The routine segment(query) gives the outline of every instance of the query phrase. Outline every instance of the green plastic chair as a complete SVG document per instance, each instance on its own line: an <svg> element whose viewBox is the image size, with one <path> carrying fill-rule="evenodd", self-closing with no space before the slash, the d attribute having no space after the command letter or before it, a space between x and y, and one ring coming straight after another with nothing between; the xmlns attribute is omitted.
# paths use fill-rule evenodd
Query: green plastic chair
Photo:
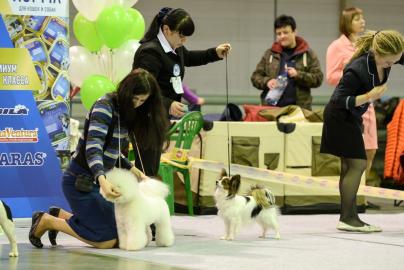
<svg viewBox="0 0 404 270"><path fill-rule="evenodd" d="M175 141L175 148L169 153L165 154L162 156L159 168L159 174L162 178L163 182L167 184L170 189L170 193L166 199L171 214L174 214L174 187L173 176L174 172L178 172L182 174L184 178L187 206L189 215L194 215L193 208L193 203L189 170L188 165L188 156L187 154L191 147L195 136L198 134L202 127L203 123L203 118L201 112L190 112L184 116L169 130L168 135L171 141Z"/></svg>

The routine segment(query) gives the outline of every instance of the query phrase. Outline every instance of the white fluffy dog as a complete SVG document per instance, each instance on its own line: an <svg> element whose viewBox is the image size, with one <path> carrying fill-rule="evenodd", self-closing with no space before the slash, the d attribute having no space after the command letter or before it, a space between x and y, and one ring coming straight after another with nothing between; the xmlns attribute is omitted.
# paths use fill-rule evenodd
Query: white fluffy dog
<svg viewBox="0 0 404 270"><path fill-rule="evenodd" d="M174 241L174 235L171 226L170 214L167 204L164 199L168 194L169 190L166 184L156 180L150 179L143 180L139 184L137 178L130 171L122 169L115 168L106 174L106 178L116 187L121 196L115 199L106 198L105 194L99 189L103 197L115 204L115 215L117 226L119 242L119 248L127 250L139 250L145 247L151 241L152 237L150 227L151 223L156 225L156 246L171 246Z"/></svg>
<svg viewBox="0 0 404 270"><path fill-rule="evenodd" d="M6 235L9 240L11 246L11 250L9 254L10 257L18 257L18 249L15 234L15 226L12 220L12 216L10 208L3 202L0 199L0 225L4 231Z"/></svg>
<svg viewBox="0 0 404 270"><path fill-rule="evenodd" d="M215 194L216 205L218 209L218 215L223 218L225 225L225 235L220 239L225 240L233 240L241 227L255 221L261 226L263 230L261 238L265 238L268 229L272 228L276 231L275 239L280 239L279 226L277 220L278 210L275 204L275 197L269 189L258 186L252 186L248 195L244 196L236 195L240 185L240 175L235 175L231 177L226 176L226 172L222 172L222 177L217 183Z"/></svg>

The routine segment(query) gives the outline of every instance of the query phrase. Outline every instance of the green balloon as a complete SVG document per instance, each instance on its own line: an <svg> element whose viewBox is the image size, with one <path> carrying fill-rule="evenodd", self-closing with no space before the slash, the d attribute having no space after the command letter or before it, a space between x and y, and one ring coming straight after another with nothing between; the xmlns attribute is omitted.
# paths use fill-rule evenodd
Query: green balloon
<svg viewBox="0 0 404 270"><path fill-rule="evenodd" d="M120 47L128 38L131 28L132 19L131 18L124 7L117 5L113 5L106 8L98 15L96 22L96 28L102 41L104 42L106 46L112 49Z"/></svg>
<svg viewBox="0 0 404 270"><path fill-rule="evenodd" d="M95 101L106 94L115 91L116 87L109 79L104 76L98 75L91 75L84 80L81 87L80 91L80 95L82 103L87 110L90 110Z"/></svg>
<svg viewBox="0 0 404 270"><path fill-rule="evenodd" d="M132 19L131 29L129 35L129 39L134 39L139 40L143 37L145 30L145 22L144 18L141 13L137 10L133 8L129 8L128 7L127 12Z"/></svg>
<svg viewBox="0 0 404 270"><path fill-rule="evenodd" d="M73 31L75 35L78 42L88 49L90 52L94 52L99 51L103 44L97 33L95 25L95 23L85 18L82 14L78 13L75 17L73 23Z"/></svg>

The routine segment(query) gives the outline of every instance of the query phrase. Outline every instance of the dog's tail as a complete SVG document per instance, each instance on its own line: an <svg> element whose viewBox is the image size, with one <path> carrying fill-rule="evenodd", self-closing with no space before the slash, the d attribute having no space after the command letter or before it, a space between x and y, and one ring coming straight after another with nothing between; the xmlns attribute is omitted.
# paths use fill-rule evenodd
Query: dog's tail
<svg viewBox="0 0 404 270"><path fill-rule="evenodd" d="M152 179L151 177L140 182L139 185L140 191L150 196L153 196L165 198L169 193L169 189L168 185L158 180Z"/></svg>
<svg viewBox="0 0 404 270"><path fill-rule="evenodd" d="M269 189L259 185L253 185L255 186L251 186L251 188L249 192L248 191L248 195L253 197L257 203L259 205L265 209L275 205L275 197L273 193Z"/></svg>

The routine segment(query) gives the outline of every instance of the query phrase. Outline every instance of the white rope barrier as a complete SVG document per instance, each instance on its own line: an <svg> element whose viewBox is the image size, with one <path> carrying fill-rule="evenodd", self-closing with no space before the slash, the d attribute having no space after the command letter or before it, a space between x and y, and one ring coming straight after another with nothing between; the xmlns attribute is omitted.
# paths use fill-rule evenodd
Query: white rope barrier
<svg viewBox="0 0 404 270"><path fill-rule="evenodd" d="M339 182L319 177L304 176L291 174L282 172L246 166L231 163L230 170L232 174L239 174L244 177L278 183L286 185L290 185L301 186L309 188L318 188L339 191ZM362 196L399 200L404 200L404 191L389 189L367 186L361 185L359 188L358 195L364 195ZM222 169L226 167L224 163L210 160L197 159L190 157L189 160L189 167L212 171L221 172Z"/></svg>

